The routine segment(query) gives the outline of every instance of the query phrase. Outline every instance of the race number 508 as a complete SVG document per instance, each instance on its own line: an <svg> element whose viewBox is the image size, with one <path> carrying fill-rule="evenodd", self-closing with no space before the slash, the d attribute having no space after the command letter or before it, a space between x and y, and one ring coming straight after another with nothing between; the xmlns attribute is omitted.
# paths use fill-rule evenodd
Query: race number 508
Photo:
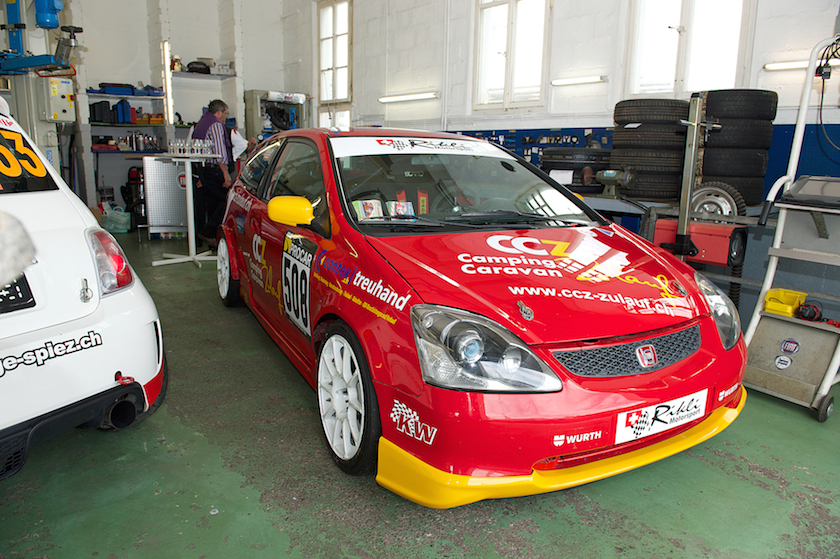
<svg viewBox="0 0 840 559"><path fill-rule="evenodd" d="M309 334L309 317L308 313L309 291L309 269L295 258L291 257L288 253L284 253L283 260L283 278L284 308L287 315L304 333Z"/></svg>

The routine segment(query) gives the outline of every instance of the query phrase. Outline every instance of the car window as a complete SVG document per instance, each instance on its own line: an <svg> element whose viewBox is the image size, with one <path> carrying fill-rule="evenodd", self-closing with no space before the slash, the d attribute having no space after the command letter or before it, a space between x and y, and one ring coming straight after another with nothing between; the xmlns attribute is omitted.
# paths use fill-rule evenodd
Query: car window
<svg viewBox="0 0 840 559"><path fill-rule="evenodd" d="M316 201L322 198L325 190L319 154L314 146L307 143L295 142L290 142L283 151L274 170L266 197L269 199L276 196L289 195L305 196L314 206Z"/></svg>
<svg viewBox="0 0 840 559"><path fill-rule="evenodd" d="M516 159L471 154L387 153L354 155L338 158L338 166L345 197L353 211L351 217L363 222L391 217L422 216L416 225L434 220L461 226L471 222L485 227L491 223L510 223L517 220L527 220L537 225L541 216L548 218L540 220L547 226L589 225L592 219L573 197L546 181Z"/></svg>
<svg viewBox="0 0 840 559"><path fill-rule="evenodd" d="M244 188L253 194L257 194L262 179L270 165L272 159L284 142L283 138L273 142L269 143L260 149L251 157L242 170L240 174L240 180Z"/></svg>
<svg viewBox="0 0 840 559"><path fill-rule="evenodd" d="M48 172L44 162L40 159L20 132L10 130L0 129L0 194L53 190L57 191L58 187Z"/></svg>

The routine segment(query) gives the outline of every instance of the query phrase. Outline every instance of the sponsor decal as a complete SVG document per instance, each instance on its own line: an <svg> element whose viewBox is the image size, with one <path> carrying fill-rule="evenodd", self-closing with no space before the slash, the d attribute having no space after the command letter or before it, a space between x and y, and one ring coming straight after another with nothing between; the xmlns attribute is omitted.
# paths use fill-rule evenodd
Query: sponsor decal
<svg viewBox="0 0 840 559"><path fill-rule="evenodd" d="M250 210L253 202L253 198L246 196L241 193L237 191L234 194L232 198L232 203L238 205L246 213Z"/></svg>
<svg viewBox="0 0 840 559"><path fill-rule="evenodd" d="M796 339L788 338L783 341L780 346L780 350L785 354L790 355L797 353L800 349L801 345Z"/></svg>
<svg viewBox="0 0 840 559"><path fill-rule="evenodd" d="M1 125L6 128L13 128L14 126L14 121L11 120L6 118L0 117L0 125Z"/></svg>
<svg viewBox="0 0 840 559"><path fill-rule="evenodd" d="M685 300L681 298L657 299L627 297L621 293L610 293L594 292L586 290L523 286L508 286L508 290L515 296L528 295L532 296L553 297L591 301L595 301L622 306L625 311L641 314L662 314L671 316L690 317L691 313L690 308Z"/></svg>
<svg viewBox="0 0 840 559"><path fill-rule="evenodd" d="M475 151L474 145L470 142L446 140L420 139L401 139L380 139L376 140L379 145L392 148L398 151L402 151L408 149L414 149L419 148L424 150L443 151L470 152Z"/></svg>
<svg viewBox="0 0 840 559"><path fill-rule="evenodd" d="M357 287L397 310L402 311L411 297L411 293L399 297L399 293L395 291L388 286L383 285L381 278L375 282L371 279L366 277L360 272L357 271L354 275L352 285Z"/></svg>
<svg viewBox="0 0 840 559"><path fill-rule="evenodd" d="M394 325L398 319L363 300L350 290L342 287L342 285L355 287L399 311L403 310L411 297L410 293L402 296L391 287L383 284L381 279L375 281L365 276L357 267L351 268L342 262L331 257L328 250L320 250L315 256L313 262L313 278L349 301L360 306L365 310ZM331 272L339 279L339 283L333 283L322 274L325 272Z"/></svg>
<svg viewBox="0 0 840 559"><path fill-rule="evenodd" d="M72 339L61 342L48 341L43 346L22 352L19 356L7 356L0 360L2 367L1 378L6 372L14 370L20 366L29 366L34 365L38 367L42 366L49 360L81 351L94 348L103 345L102 336L94 331L91 331L77 339Z"/></svg>
<svg viewBox="0 0 840 559"><path fill-rule="evenodd" d="M562 434L554 436L553 441L554 446L560 447L567 443L570 444L575 444L585 442L589 442L598 440L602 438L602 431L593 431L586 433L567 435Z"/></svg>
<svg viewBox="0 0 840 559"><path fill-rule="evenodd" d="M566 274L580 281L599 283L616 279L628 284L646 285L660 292L662 299L679 298L688 295L679 284L672 286L670 280L662 274L648 280L643 280L632 274L636 270L630 266L626 253L616 250L595 238L595 232L605 234L612 231L597 228L590 233L581 232L581 238L574 243L503 234L493 235L487 238L488 247L499 252L516 256L506 257L473 255L466 253L457 256L466 274L527 275L561 277ZM479 264L489 264L492 266L474 266Z"/></svg>
<svg viewBox="0 0 840 559"><path fill-rule="evenodd" d="M792 365L793 361L789 356L785 355L780 355L775 358L774 363L777 369L784 370L788 368Z"/></svg>
<svg viewBox="0 0 840 559"><path fill-rule="evenodd" d="M720 402L738 390L740 386L740 383L736 383L736 384L718 394L718 402Z"/></svg>
<svg viewBox="0 0 840 559"><path fill-rule="evenodd" d="M337 276L346 284L347 284L359 268L354 268L352 269L346 266L341 262L330 258L328 250L322 250L315 256L315 270L319 272L323 270L331 272Z"/></svg>
<svg viewBox="0 0 840 559"><path fill-rule="evenodd" d="M390 415L391 420L395 423L396 430L407 435L430 446L432 445L437 432L437 428L424 423L419 420L419 414L406 405L395 399Z"/></svg>
<svg viewBox="0 0 840 559"><path fill-rule="evenodd" d="M245 215L240 213L236 215L236 229L239 233L244 234L245 230Z"/></svg>
<svg viewBox="0 0 840 559"><path fill-rule="evenodd" d="M615 444L638 440L645 437L663 432L702 417L705 413L708 388L684 397L617 414Z"/></svg>
<svg viewBox="0 0 840 559"><path fill-rule="evenodd" d="M288 231L284 240L284 247L282 261L282 281L283 307L286 315L307 337L311 336L310 311L310 272L314 258L316 246L312 241Z"/></svg>

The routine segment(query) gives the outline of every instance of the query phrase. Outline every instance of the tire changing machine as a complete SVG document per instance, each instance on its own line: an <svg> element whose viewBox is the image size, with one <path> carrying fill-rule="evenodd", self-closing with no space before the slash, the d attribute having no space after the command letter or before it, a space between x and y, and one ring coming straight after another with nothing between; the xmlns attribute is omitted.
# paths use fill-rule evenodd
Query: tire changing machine
<svg viewBox="0 0 840 559"><path fill-rule="evenodd" d="M840 267L840 179L828 177L803 177L794 183L802 146L806 120L819 52L832 44L840 44L840 34L817 43L811 53L796 123L787 173L776 181L766 197L758 225L764 225L772 205L779 209L774 239L769 251L769 260L756 307L744 336L749 350L744 384L748 387L812 409L820 422L826 421L833 411L833 397L828 393L832 385L837 384L840 365L840 328L820 322L812 322L767 311L770 301L761 307L773 285L779 259L783 258ZM811 294L825 299L840 301L835 295ZM817 196L800 196L807 190ZM774 202L781 191L781 202Z"/></svg>

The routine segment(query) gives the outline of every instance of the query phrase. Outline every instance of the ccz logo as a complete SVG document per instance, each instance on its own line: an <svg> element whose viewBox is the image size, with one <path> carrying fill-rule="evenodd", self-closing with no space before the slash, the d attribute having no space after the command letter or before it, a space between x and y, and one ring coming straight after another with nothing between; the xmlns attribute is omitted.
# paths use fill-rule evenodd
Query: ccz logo
<svg viewBox="0 0 840 559"><path fill-rule="evenodd" d="M489 247L507 254L525 254L537 256L554 256L559 257L568 256L565 250L569 247L569 242L564 242L545 240L541 240L530 237L515 237L508 235L493 235L486 240ZM550 252L544 246L548 245L553 247Z"/></svg>

